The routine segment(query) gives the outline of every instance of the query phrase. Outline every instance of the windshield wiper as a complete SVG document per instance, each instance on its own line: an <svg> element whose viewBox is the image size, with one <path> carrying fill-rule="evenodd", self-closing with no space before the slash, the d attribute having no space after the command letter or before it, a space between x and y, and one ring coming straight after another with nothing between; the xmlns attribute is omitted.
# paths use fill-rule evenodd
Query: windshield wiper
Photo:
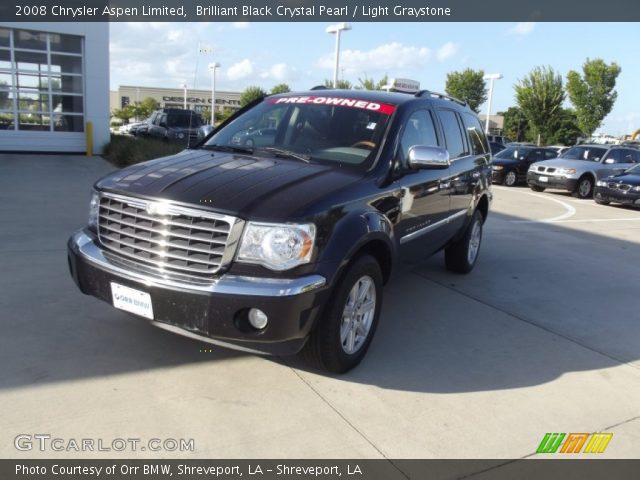
<svg viewBox="0 0 640 480"><path fill-rule="evenodd" d="M266 151L282 158L295 159L303 161L306 163L310 163L310 157L306 155L292 151L284 149L273 147L265 147L260 149Z"/></svg>
<svg viewBox="0 0 640 480"><path fill-rule="evenodd" d="M201 148L209 150L232 152L249 154L253 154L254 150L252 149L254 148L231 145L215 144L208 145L203 145Z"/></svg>

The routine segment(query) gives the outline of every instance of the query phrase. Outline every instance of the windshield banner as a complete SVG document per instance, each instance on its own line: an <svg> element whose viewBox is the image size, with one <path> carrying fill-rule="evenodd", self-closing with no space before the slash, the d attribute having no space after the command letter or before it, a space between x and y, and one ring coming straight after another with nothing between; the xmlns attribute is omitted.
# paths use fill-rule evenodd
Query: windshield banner
<svg viewBox="0 0 640 480"><path fill-rule="evenodd" d="M323 96L286 96L267 99L271 104L287 104L291 103L296 104L331 105L355 108L379 112L388 115L392 114L395 110L395 106L390 104L367 101L347 98Z"/></svg>

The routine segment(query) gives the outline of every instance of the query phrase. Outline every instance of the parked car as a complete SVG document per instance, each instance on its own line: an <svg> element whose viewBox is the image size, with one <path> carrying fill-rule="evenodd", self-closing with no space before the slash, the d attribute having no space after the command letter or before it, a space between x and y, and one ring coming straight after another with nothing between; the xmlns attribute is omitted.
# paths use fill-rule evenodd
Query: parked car
<svg viewBox="0 0 640 480"><path fill-rule="evenodd" d="M525 182L528 169L532 163L544 160L555 158L557 155L555 151L551 149L525 146L515 146L506 148L494 156L492 164L492 182L499 183L508 186L513 186L520 182Z"/></svg>
<svg viewBox="0 0 640 480"><path fill-rule="evenodd" d="M489 144L492 155L494 155L503 150L506 148L503 144L496 142L489 142Z"/></svg>
<svg viewBox="0 0 640 480"><path fill-rule="evenodd" d="M443 248L446 267L453 272L469 273L476 263L490 203L490 151L477 115L462 101L428 91L405 93L327 89L269 96L246 107L202 145L171 156L127 167L103 178L94 185L88 226L72 235L68 244L70 273L80 290L167 330L201 340L246 351L284 355L302 351L312 364L333 372L345 372L362 361L376 329L382 305L383 288L401 257L415 261ZM276 129L270 143L252 147L233 143L245 133L267 128Z"/></svg>
<svg viewBox="0 0 640 480"><path fill-rule="evenodd" d="M511 143L511 140L505 136L501 135L487 135L488 142L492 142L499 143L506 146L509 143Z"/></svg>
<svg viewBox="0 0 640 480"><path fill-rule="evenodd" d="M637 164L624 172L620 174L607 177L597 181L594 193L594 199L597 203L605 205L612 203L617 203L636 207L640 207L640 161Z"/></svg>
<svg viewBox="0 0 640 480"><path fill-rule="evenodd" d="M566 151L556 159L534 163L530 168L527 174L527 182L533 191L541 192L548 188L553 188L567 190L579 198L590 198L593 193L593 188L598 180L605 177L621 173L640 161L640 150L630 147L616 146L606 146L595 144L584 144L575 146Z"/></svg>
<svg viewBox="0 0 640 480"><path fill-rule="evenodd" d="M191 110L163 108L154 112L150 118L146 135L152 137L175 143L184 143L188 145L193 145L197 143L198 139L198 130L203 124L202 120L199 114Z"/></svg>
<svg viewBox="0 0 640 480"><path fill-rule="evenodd" d="M554 145L552 146L547 146L546 148L555 150L557 152L557 156L559 156L570 148L572 147L558 145Z"/></svg>
<svg viewBox="0 0 640 480"><path fill-rule="evenodd" d="M133 122L119 127L118 132L122 134L128 134L133 135L132 130L134 131L140 126L142 122Z"/></svg>

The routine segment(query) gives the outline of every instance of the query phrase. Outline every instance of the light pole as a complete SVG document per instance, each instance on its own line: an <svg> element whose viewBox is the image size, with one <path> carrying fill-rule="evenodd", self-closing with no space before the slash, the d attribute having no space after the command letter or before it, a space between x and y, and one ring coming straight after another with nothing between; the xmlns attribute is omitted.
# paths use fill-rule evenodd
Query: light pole
<svg viewBox="0 0 640 480"><path fill-rule="evenodd" d="M351 30L352 28L350 24L345 22L337 24L327 27L326 32L336 35L335 60L334 70L333 85L334 88L337 88L338 79L339 63L340 37L342 31Z"/></svg>
<svg viewBox="0 0 640 480"><path fill-rule="evenodd" d="M184 94L183 95L183 107L185 111L187 108L187 85L188 84L184 83L180 85L183 90Z"/></svg>
<svg viewBox="0 0 640 480"><path fill-rule="evenodd" d="M492 98L493 94L494 80L498 80L503 78L503 75L499 73L495 73L489 74L484 75L483 80L490 80L490 85L489 92L487 114L485 124L485 134L489 134L489 121L491 113Z"/></svg>
<svg viewBox="0 0 640 480"><path fill-rule="evenodd" d="M212 127L215 125L215 89L216 69L221 67L220 63L214 62L208 65L209 70L212 72L212 76L211 99L211 121L210 123Z"/></svg>

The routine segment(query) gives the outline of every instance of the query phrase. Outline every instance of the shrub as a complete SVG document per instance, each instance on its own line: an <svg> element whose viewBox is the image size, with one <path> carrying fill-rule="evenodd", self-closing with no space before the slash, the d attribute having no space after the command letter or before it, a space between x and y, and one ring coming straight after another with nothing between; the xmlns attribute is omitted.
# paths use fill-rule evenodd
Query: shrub
<svg viewBox="0 0 640 480"><path fill-rule="evenodd" d="M119 167L124 167L130 165L157 158L174 154L184 150L184 145L168 143L161 140L150 138L139 138L120 135L111 135L111 140L104 148L103 153L103 157L113 164Z"/></svg>

